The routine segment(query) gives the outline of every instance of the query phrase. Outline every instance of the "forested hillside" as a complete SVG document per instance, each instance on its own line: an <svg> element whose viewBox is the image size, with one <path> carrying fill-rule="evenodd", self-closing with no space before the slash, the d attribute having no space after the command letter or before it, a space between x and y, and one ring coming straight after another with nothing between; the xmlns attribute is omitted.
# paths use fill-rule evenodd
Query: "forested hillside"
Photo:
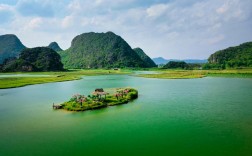
<svg viewBox="0 0 252 156"><path fill-rule="evenodd" d="M16 35L11 34L7 34L5 35L1 35L0 38L0 64L4 62L3 61L7 58L13 57L17 57L20 53L25 47L17 37Z"/></svg>
<svg viewBox="0 0 252 156"><path fill-rule="evenodd" d="M64 51L60 52L60 54L62 57L62 62L66 68L111 68L116 67L120 68L125 67L148 67L142 59L138 55L128 44L124 39L117 35L112 32L102 33L96 33L93 32L89 33L84 33L75 37L72 41L70 48Z"/></svg>
<svg viewBox="0 0 252 156"><path fill-rule="evenodd" d="M235 47L230 47L226 49L218 51L213 54L208 58L208 62L204 67L205 69L218 68L224 69L227 68L247 67L252 67L252 42L247 42Z"/></svg>
<svg viewBox="0 0 252 156"><path fill-rule="evenodd" d="M36 48L27 48L21 51L20 56L17 60L17 58L11 58L7 60L5 60L2 69L2 71L8 72L13 71L58 71L63 70L63 64L61 63L60 56L58 53L51 49L46 47L38 47Z"/></svg>
<svg viewBox="0 0 252 156"><path fill-rule="evenodd" d="M156 67L157 66L153 60L147 55L146 54L141 48L134 48L133 50L137 53L140 58L144 61L147 67Z"/></svg>

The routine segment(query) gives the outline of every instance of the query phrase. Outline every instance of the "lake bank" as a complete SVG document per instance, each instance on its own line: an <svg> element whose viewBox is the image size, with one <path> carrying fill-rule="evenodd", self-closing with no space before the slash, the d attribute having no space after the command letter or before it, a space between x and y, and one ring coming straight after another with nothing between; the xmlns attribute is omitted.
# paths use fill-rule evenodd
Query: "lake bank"
<svg viewBox="0 0 252 156"><path fill-rule="evenodd" d="M71 70L67 72L39 72L25 73L21 72L13 73L0 73L0 89L13 88L21 87L29 85L57 82L69 81L82 79L83 76L105 75L122 74L129 74L133 76L148 78L172 79L189 79L209 77L216 77L239 78L252 78L252 69L240 69L218 70L170 70L154 69L150 68L152 69L147 69L143 71L139 71L127 69L123 70L104 70L100 69L92 70ZM14 76L16 75L22 75L20 76ZM30 76L23 76L28 75Z"/></svg>
<svg viewBox="0 0 252 156"><path fill-rule="evenodd" d="M252 69L231 69L227 70L156 70L155 73L141 74L135 75L139 77L150 78L171 79L192 79L196 78L213 77L219 77L238 78L252 78Z"/></svg>

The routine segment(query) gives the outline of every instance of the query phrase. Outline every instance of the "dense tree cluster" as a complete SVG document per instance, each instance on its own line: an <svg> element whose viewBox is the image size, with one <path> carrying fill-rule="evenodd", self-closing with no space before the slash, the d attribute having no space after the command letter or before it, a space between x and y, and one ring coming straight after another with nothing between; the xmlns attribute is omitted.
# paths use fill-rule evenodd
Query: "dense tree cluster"
<svg viewBox="0 0 252 156"><path fill-rule="evenodd" d="M188 70L197 69L201 69L202 64L196 63L187 63L183 61L169 61L168 63L161 67L164 69L183 69Z"/></svg>
<svg viewBox="0 0 252 156"><path fill-rule="evenodd" d="M188 64L183 61L177 61L179 62L173 61L171 61L169 62L162 67L165 69L176 69L174 68L186 69L188 66Z"/></svg>
<svg viewBox="0 0 252 156"><path fill-rule="evenodd" d="M8 72L13 71L58 71L63 70L63 64L61 63L60 56L58 53L51 49L46 47L39 47L35 48L27 48L21 51L19 58L9 58L5 60L2 66L2 71Z"/></svg>

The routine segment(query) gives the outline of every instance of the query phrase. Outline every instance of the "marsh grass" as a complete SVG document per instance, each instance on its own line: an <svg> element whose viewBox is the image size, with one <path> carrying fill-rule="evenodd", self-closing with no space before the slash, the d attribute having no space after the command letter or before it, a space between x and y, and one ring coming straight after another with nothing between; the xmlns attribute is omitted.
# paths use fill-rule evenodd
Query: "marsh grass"
<svg viewBox="0 0 252 156"><path fill-rule="evenodd" d="M23 73L25 72L5 73L0 73L0 75L10 75L10 77L6 77L0 77L0 89L20 87L30 85L36 84L40 84L54 82L59 82L77 80L81 79L84 76L106 75L111 74L129 74L133 72L133 71L129 69L125 70L110 70L96 69L94 70L71 70L63 72L29 72ZM216 70L160 70L154 68L147 71L155 71L155 73L147 74L143 74L133 75L135 76L149 78L172 79L185 79L202 78L207 76L210 77L218 77L241 78L252 78L252 68L242 69L238 69ZM29 74L29 77L11 77L11 76L18 74ZM39 77L41 76L38 75L48 75Z"/></svg>
<svg viewBox="0 0 252 156"><path fill-rule="evenodd" d="M220 70L161 70L154 74L143 74L135 75L139 77L151 78L170 79L189 79L196 78L211 77L221 77L246 78L252 78L252 69L248 69L238 69Z"/></svg>
<svg viewBox="0 0 252 156"><path fill-rule="evenodd" d="M252 78L252 68L247 68L245 69L235 69L219 70L208 70L207 72L207 76L216 77L232 77L236 78L234 77L241 78Z"/></svg>
<svg viewBox="0 0 252 156"><path fill-rule="evenodd" d="M112 70L104 70L101 69L97 70L72 70L64 72L29 72L23 73L25 72L5 73L1 73L0 75L10 75L10 77L0 77L0 89L11 88L21 87L24 86L36 84L40 84L54 82L58 82L76 80L80 79L84 76L104 75L111 74L126 74L130 72L129 70L116 70L118 71ZM11 75L15 75L18 74L29 74L29 77L25 77L19 76L21 77L11 77ZM45 77L44 76L38 77L38 75L49 75ZM34 76L34 77L31 76L35 75Z"/></svg>

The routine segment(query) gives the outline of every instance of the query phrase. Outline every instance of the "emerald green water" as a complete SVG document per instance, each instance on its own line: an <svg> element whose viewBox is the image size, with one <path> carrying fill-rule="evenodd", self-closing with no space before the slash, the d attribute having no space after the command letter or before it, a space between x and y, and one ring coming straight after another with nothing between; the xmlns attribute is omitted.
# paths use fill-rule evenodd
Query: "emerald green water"
<svg viewBox="0 0 252 156"><path fill-rule="evenodd" d="M4 89L0 90L0 156L19 156L68 155L128 155L133 156L148 155L155 156L162 155L166 156L170 155L217 156L252 156L252 79L220 78L211 78L175 80L150 79L134 77L123 75L113 75L109 76L98 76L86 77L81 80L68 82L52 83L28 86L20 88L8 89ZM103 88L126 87L128 86L133 87L139 90L139 98L129 104L111 107L99 110L82 112L69 112L60 110L52 111L52 103L58 103L66 101L75 93L88 94L96 88Z"/></svg>

